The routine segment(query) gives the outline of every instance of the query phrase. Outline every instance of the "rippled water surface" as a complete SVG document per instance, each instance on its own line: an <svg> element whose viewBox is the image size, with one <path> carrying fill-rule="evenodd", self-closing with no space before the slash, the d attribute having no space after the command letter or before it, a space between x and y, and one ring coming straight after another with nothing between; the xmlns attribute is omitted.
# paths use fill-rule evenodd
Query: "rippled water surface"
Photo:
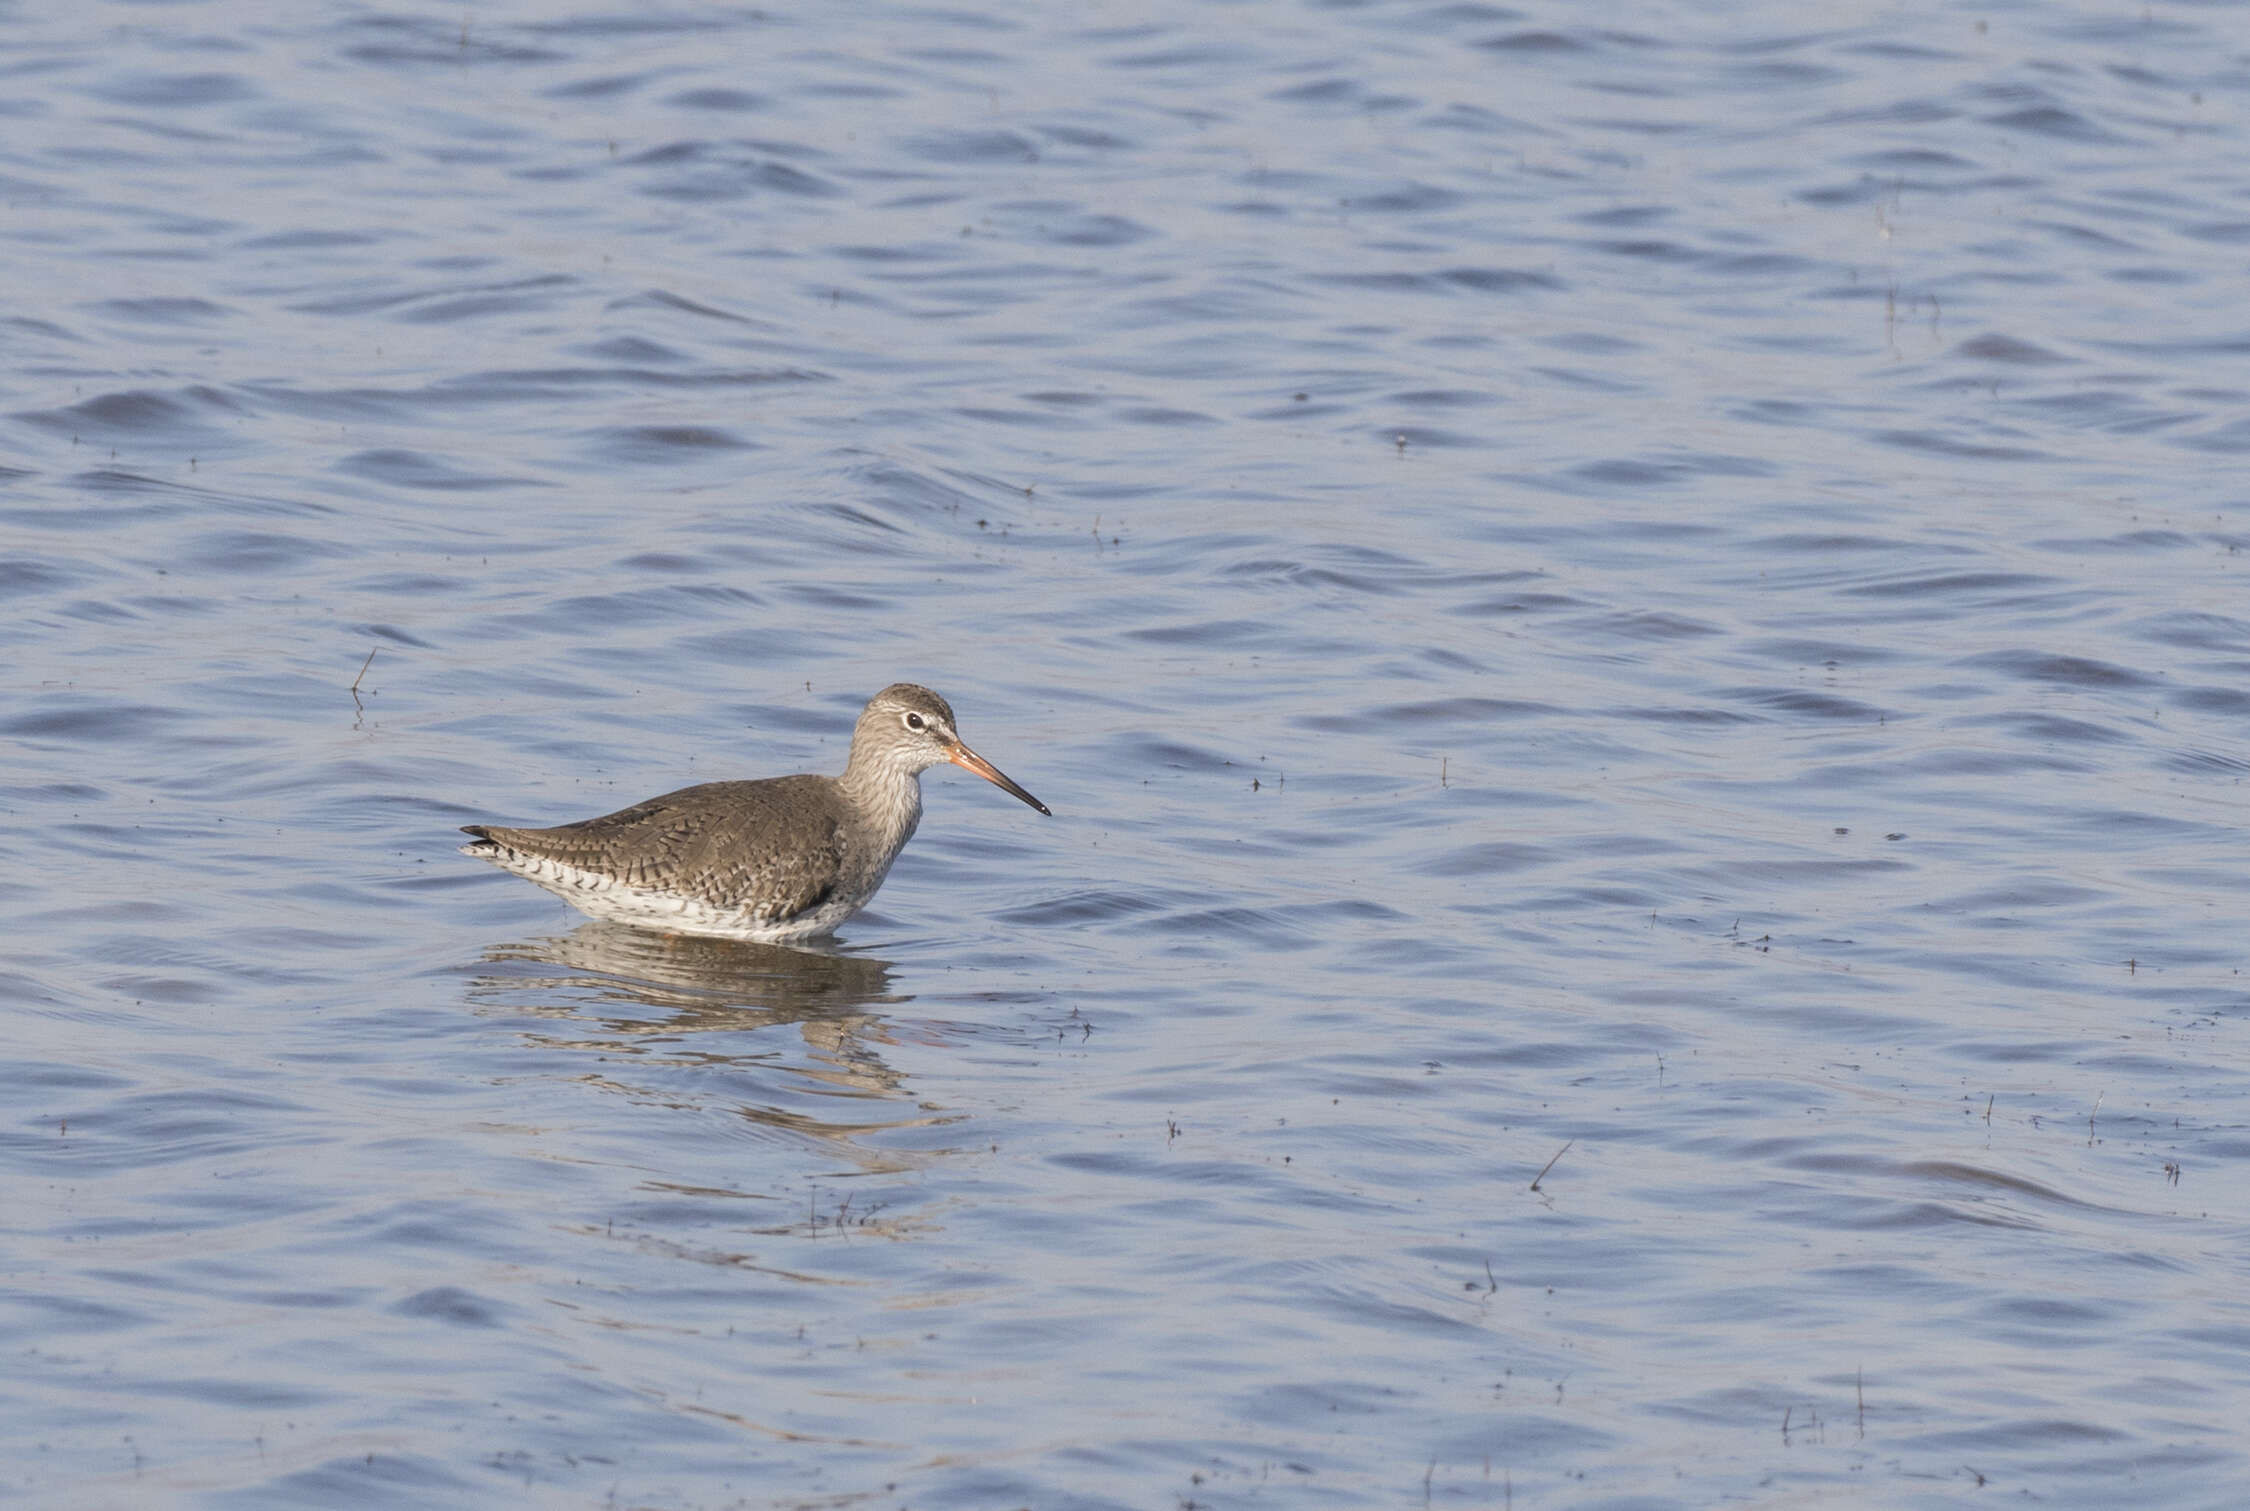
<svg viewBox="0 0 2250 1511"><path fill-rule="evenodd" d="M0 1497L65 1506L1125 1507L2238 1506L2250 1477L2250 789L2250 31L2232 7L1331 4L982 8L109 3L0 9L0 1006L6 1020ZM462 822L559 823L696 780L839 768L859 703L899 678L946 692L970 741L1056 809L1050 821L955 770L930 773L924 827L874 906L814 953L636 935L454 853Z"/></svg>

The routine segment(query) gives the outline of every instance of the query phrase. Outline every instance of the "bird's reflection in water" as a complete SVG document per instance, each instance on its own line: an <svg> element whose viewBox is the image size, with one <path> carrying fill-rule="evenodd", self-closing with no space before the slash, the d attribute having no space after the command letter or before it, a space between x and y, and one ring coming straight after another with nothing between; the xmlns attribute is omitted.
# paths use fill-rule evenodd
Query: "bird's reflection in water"
<svg viewBox="0 0 2250 1511"><path fill-rule="evenodd" d="M528 1034L539 1047L590 1052L603 1064L584 1078L642 1100L704 1108L724 1101L758 1129L819 1142L868 1172L907 1169L919 1161L903 1152L867 1147L858 1141L870 1132L947 1123L952 1116L908 1099L900 1074L883 1059L880 1046L895 1042L882 1009L910 1000L891 991L889 964L869 957L699 937L663 935L606 922L590 922L563 936L494 946L484 958L499 970L475 978L470 1000L511 1013L550 1021L555 1031ZM837 1097L860 1104L851 1118L829 1117Z"/></svg>

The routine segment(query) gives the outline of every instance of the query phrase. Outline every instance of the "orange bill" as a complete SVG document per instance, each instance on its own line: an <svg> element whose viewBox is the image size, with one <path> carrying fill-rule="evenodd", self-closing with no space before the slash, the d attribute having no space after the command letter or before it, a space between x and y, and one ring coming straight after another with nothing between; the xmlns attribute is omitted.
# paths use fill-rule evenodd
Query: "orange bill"
<svg viewBox="0 0 2250 1511"><path fill-rule="evenodd" d="M949 761L981 776L1045 815L1052 816L1051 809L964 744L956 742L948 753Z"/></svg>

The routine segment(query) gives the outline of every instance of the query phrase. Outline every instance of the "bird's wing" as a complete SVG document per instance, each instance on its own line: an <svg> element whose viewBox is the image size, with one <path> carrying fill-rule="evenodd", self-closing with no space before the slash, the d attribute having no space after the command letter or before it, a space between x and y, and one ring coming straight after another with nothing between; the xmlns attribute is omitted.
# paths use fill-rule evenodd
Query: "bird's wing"
<svg viewBox="0 0 2250 1511"><path fill-rule="evenodd" d="M692 895L723 908L744 907L759 918L778 922L817 907L831 896L842 877L847 850L843 832L824 802L819 778L795 777L762 781L709 783L683 789L592 819L539 830L474 825L466 831L501 849L610 877L625 885Z"/></svg>
<svg viewBox="0 0 2250 1511"><path fill-rule="evenodd" d="M681 868L695 878L692 891L722 906L744 906L761 919L778 923L818 907L832 896L843 879L847 858L846 839L838 820L820 803L795 800L817 792L810 777L721 785L743 789L705 824L680 842Z"/></svg>

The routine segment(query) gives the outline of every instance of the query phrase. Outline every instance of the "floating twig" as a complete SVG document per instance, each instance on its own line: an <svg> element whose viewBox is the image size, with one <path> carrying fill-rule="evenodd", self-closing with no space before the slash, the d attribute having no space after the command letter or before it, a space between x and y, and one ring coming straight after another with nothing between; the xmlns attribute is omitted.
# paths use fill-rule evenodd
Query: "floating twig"
<svg viewBox="0 0 2250 1511"><path fill-rule="evenodd" d="M370 649L349 690L357 708L364 709L359 694L360 683L380 646Z"/></svg>
<svg viewBox="0 0 2250 1511"><path fill-rule="evenodd" d="M1534 1192L1539 1191L1541 1182L1554 1165L1575 1143L1574 1139L1565 1144L1546 1164L1530 1184L1529 1189Z"/></svg>

